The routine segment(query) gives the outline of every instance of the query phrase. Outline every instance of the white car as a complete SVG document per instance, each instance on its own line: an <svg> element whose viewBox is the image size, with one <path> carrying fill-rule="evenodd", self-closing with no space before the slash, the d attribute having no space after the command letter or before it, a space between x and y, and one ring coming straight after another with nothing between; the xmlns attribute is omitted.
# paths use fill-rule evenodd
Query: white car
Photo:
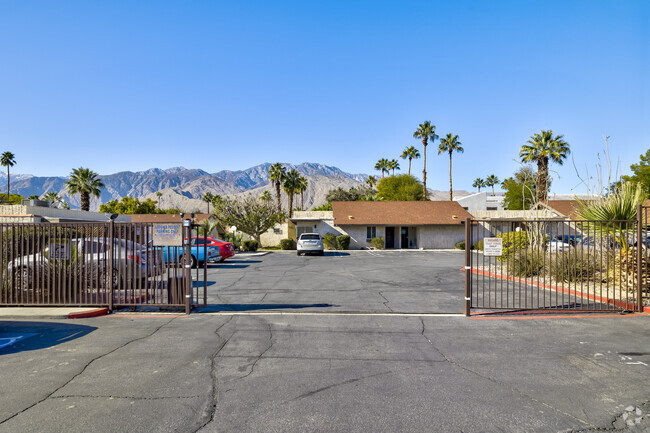
<svg viewBox="0 0 650 433"><path fill-rule="evenodd" d="M305 253L314 253L318 255L324 255L324 245L322 239L318 233L303 233L298 240L297 245L297 255L299 256Z"/></svg>
<svg viewBox="0 0 650 433"><path fill-rule="evenodd" d="M554 238L548 244L548 248L550 252L565 252L570 250L574 248L574 246L567 242Z"/></svg>

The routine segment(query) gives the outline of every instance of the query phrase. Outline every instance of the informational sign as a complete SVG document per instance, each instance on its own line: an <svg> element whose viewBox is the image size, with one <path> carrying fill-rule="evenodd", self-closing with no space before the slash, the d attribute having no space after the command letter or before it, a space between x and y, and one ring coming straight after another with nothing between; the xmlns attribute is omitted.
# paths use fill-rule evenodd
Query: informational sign
<svg viewBox="0 0 650 433"><path fill-rule="evenodd" d="M484 252L484 256L502 256L502 238L494 237L484 238L483 240Z"/></svg>
<svg viewBox="0 0 650 433"><path fill-rule="evenodd" d="M49 260L70 260L70 245L66 243L51 243L49 247Z"/></svg>
<svg viewBox="0 0 650 433"><path fill-rule="evenodd" d="M182 223L168 223L166 224L153 224L153 246L182 246Z"/></svg>

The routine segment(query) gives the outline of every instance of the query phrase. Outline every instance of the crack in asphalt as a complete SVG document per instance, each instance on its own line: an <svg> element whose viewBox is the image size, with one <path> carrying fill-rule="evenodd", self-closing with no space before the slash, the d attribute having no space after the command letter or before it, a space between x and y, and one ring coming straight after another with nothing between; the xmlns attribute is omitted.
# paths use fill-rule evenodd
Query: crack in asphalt
<svg viewBox="0 0 650 433"><path fill-rule="evenodd" d="M632 426L628 425L625 421L624 415L629 411L624 411L614 417L611 423L612 427L604 428L589 428L577 430L572 430L568 433L577 433L600 432L623 432L628 431L633 428L636 429L640 427L647 429L647 426L641 426L636 424ZM640 404L633 406L636 408L642 409L647 409L650 405L650 401L647 401ZM642 418L642 422L645 421L650 420L650 414L641 414ZM623 427L621 428L616 427L616 423L621 421L623 419Z"/></svg>
<svg viewBox="0 0 650 433"><path fill-rule="evenodd" d="M381 291L377 291L377 293L386 301L382 304L392 312L394 312L394 311L391 307L387 305L390 301L385 297Z"/></svg>
<svg viewBox="0 0 650 433"><path fill-rule="evenodd" d="M245 378L249 376L253 373L255 368L257 364L261 359L267 352L267 351L271 349L274 343L273 338L273 333L272 328L270 323L268 324L269 338L269 344L265 350L257 357L251 366L251 368L249 372L245 375L240 378L241 379Z"/></svg>
<svg viewBox="0 0 650 433"><path fill-rule="evenodd" d="M62 389L69 384L75 379L84 373L91 364L100 359L114 353L132 343L146 339L151 337L161 330L164 327L168 325L173 321L180 317L180 315L169 320L155 329L154 331L147 335L130 340L115 348L90 360L81 370L60 386L43 398L0 422L1 425L40 404L52 397L55 393Z"/></svg>
<svg viewBox="0 0 650 433"><path fill-rule="evenodd" d="M598 427L590 423L551 405L536 398L522 391L507 384L490 377L482 374L460 364L448 358L425 334L425 326L423 318L420 318L422 327L421 334L427 341L448 363L452 365L498 385L503 388L514 392L523 396L538 404L542 405L563 415L567 416L593 429L598 429Z"/></svg>
<svg viewBox="0 0 650 433"><path fill-rule="evenodd" d="M107 395L65 395L61 396L54 396L50 398L53 399L81 398L91 398L114 399L143 400L156 400L179 399L192 399L205 397L204 395L184 396L173 396L151 397L125 396Z"/></svg>

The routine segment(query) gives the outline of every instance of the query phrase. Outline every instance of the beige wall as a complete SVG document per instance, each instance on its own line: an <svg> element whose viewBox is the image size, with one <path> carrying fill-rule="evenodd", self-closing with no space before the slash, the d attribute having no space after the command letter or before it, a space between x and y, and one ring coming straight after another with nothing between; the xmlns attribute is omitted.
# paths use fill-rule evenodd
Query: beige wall
<svg viewBox="0 0 650 433"><path fill-rule="evenodd" d="M450 249L454 248L456 243L465 240L465 229L464 225L452 226L438 225L436 226L422 226L418 227L417 232L418 247L426 249Z"/></svg>
<svg viewBox="0 0 650 433"><path fill-rule="evenodd" d="M260 236L261 246L279 246L281 241L279 240L289 238L290 234L288 224L287 222L277 224L271 229L264 233ZM280 231L280 233L275 233L274 229Z"/></svg>

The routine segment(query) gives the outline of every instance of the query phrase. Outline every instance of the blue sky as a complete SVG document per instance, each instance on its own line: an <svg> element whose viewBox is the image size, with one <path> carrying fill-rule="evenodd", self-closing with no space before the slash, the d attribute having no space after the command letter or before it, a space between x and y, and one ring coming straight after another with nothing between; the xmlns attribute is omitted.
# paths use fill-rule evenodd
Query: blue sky
<svg viewBox="0 0 650 433"><path fill-rule="evenodd" d="M605 135L610 136L610 157L625 172L650 145L650 1L374 1L283 2L153 1L28 1L0 2L0 151L11 150L18 160L13 172L40 175L67 175L74 167L87 166L101 174L180 166L210 171L243 169L264 162L321 162L350 172L371 174L378 158L398 158L404 147L420 144L411 135L420 122L431 119L440 134L457 133L466 153L454 155L454 187L470 190L473 179L495 173L501 180L516 171L519 148L533 134L547 128L565 136L581 173L593 175ZM428 187L448 189L448 157L437 155L437 145L427 147ZM554 166L552 193L584 192L570 158L563 167ZM421 174L422 159L414 162L414 172ZM400 160L404 172L409 163Z"/></svg>

